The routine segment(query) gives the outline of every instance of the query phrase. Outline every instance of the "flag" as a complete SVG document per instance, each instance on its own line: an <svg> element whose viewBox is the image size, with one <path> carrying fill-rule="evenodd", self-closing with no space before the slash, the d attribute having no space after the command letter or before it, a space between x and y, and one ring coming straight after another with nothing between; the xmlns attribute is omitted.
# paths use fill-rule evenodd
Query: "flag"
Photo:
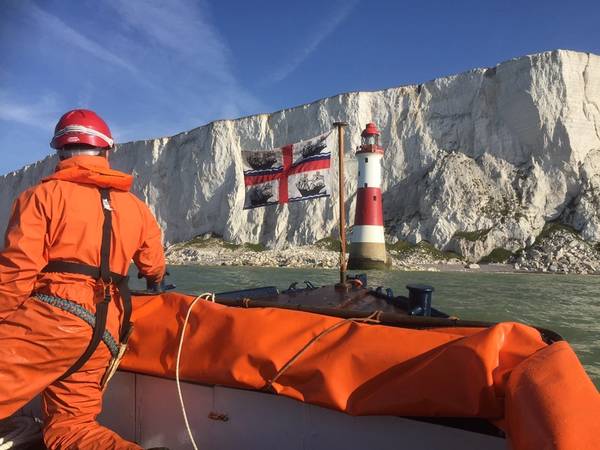
<svg viewBox="0 0 600 450"><path fill-rule="evenodd" d="M332 141L334 134L330 131L313 138L272 150L241 151L244 166L245 198L244 210L274 204L279 204L321 197L330 196L330 169Z"/></svg>

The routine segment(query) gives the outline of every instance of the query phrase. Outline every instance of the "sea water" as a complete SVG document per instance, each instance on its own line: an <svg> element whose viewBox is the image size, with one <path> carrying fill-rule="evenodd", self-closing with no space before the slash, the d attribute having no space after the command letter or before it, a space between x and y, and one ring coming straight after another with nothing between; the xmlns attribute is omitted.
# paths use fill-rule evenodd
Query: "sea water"
<svg viewBox="0 0 600 450"><path fill-rule="evenodd" d="M600 277L595 276L458 272L429 272L367 271L369 286L373 288L380 286L392 288L395 295L408 295L405 286L409 283L431 284L435 289L433 296L433 306L445 313L465 319L488 321L517 321L553 330L565 338L574 349L595 385L600 388ZM303 286L305 280L317 285L334 284L339 280L339 271L327 269L302 269L246 267L171 266L170 282L176 284L179 291L195 295L209 291L219 292L271 285L285 290L293 281L299 282L298 287Z"/></svg>

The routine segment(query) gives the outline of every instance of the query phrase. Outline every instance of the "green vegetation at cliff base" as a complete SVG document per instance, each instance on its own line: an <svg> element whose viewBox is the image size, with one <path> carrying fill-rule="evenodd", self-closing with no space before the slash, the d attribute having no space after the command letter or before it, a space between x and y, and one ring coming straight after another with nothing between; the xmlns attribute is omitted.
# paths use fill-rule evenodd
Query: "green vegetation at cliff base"
<svg viewBox="0 0 600 450"><path fill-rule="evenodd" d="M260 252L267 250L267 249L262 243L244 243L238 244L226 241L220 237L215 235L209 236L197 236L186 242L178 245L189 247L202 248L219 247L234 251L237 250L242 250Z"/></svg>
<svg viewBox="0 0 600 450"><path fill-rule="evenodd" d="M479 264L500 263L506 263L513 255L512 251L502 248L495 248L490 253L479 260Z"/></svg>
<svg viewBox="0 0 600 450"><path fill-rule="evenodd" d="M419 256L434 260L442 260L447 261L453 259L457 259L462 260L462 257L456 253L448 251L442 251L436 248L435 246L428 242L423 240L416 244L412 244L405 241L398 241L395 243L386 245L387 250L394 259L402 260L411 257L419 257Z"/></svg>
<svg viewBox="0 0 600 450"><path fill-rule="evenodd" d="M535 241L534 245L541 243L545 239L551 237L555 233L562 231L572 235L578 240L583 241L583 240L577 231L573 227L557 222L547 222L544 226L541 232L537 237Z"/></svg>
<svg viewBox="0 0 600 450"><path fill-rule="evenodd" d="M330 237L329 237L318 240L315 244L316 246L321 248L327 250L338 252L342 251L341 250L341 241Z"/></svg>
<svg viewBox="0 0 600 450"><path fill-rule="evenodd" d="M480 241L484 239L488 234L491 230L491 227L486 229L471 231L459 231L455 232L453 237L463 239L472 242Z"/></svg>

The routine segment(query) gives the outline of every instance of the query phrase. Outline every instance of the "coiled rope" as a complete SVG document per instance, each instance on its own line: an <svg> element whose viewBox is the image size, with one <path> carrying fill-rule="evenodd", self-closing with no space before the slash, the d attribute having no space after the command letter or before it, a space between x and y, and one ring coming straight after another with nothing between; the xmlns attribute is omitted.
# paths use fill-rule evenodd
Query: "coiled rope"
<svg viewBox="0 0 600 450"><path fill-rule="evenodd" d="M176 382L179 399L183 415L186 428L191 442L193 446L194 450L199 450L194 439L192 431L189 424L186 411L181 388L179 375L180 361L184 338L185 332L189 318L193 308L198 301L203 299L215 302L215 293L206 292L196 297L189 306L182 328L179 343L176 361Z"/></svg>
<svg viewBox="0 0 600 450"><path fill-rule="evenodd" d="M380 318L382 311L377 310L367 317L359 318L348 318L340 321L323 330L311 339L285 364L282 367L273 378L268 381L264 389L269 390L273 390L273 384L306 352L318 341L322 338L345 324L356 323L369 323L376 324L381 323ZM215 294L208 292L197 296L191 303L189 307L182 327L177 354L176 363L176 371L175 375L179 399L183 415L186 428L191 442L195 450L198 450L187 416L181 388L179 375L180 361L186 327L193 308L198 301L203 299L215 302Z"/></svg>

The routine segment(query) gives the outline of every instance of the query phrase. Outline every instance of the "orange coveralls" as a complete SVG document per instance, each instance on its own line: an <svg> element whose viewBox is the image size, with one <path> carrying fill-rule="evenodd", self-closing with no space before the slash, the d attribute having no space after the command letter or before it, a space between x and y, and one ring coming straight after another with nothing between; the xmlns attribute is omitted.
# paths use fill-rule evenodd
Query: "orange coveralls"
<svg viewBox="0 0 600 450"><path fill-rule="evenodd" d="M82 368L65 379L59 379L84 352L91 340L92 328L80 318L37 299L32 293L42 293L70 300L95 313L95 304L103 299L102 288L97 281L85 275L41 272L50 260L63 260L99 267L103 217L99 188L110 188L110 202L112 210L112 235L110 257L110 271L125 275L132 259L142 274L153 281L160 281L166 269L160 230L148 207L128 191L133 181L130 175L110 169L107 159L99 156L76 156L60 162L55 173L21 194L15 202L7 229L4 248L0 253L0 419L8 417L41 392L44 417L44 439L48 449L140 449L137 445L124 440L95 421L101 409L102 396L100 381L112 356L102 341L92 356ZM111 286L111 299L106 328L118 342L122 303L117 290Z"/></svg>

